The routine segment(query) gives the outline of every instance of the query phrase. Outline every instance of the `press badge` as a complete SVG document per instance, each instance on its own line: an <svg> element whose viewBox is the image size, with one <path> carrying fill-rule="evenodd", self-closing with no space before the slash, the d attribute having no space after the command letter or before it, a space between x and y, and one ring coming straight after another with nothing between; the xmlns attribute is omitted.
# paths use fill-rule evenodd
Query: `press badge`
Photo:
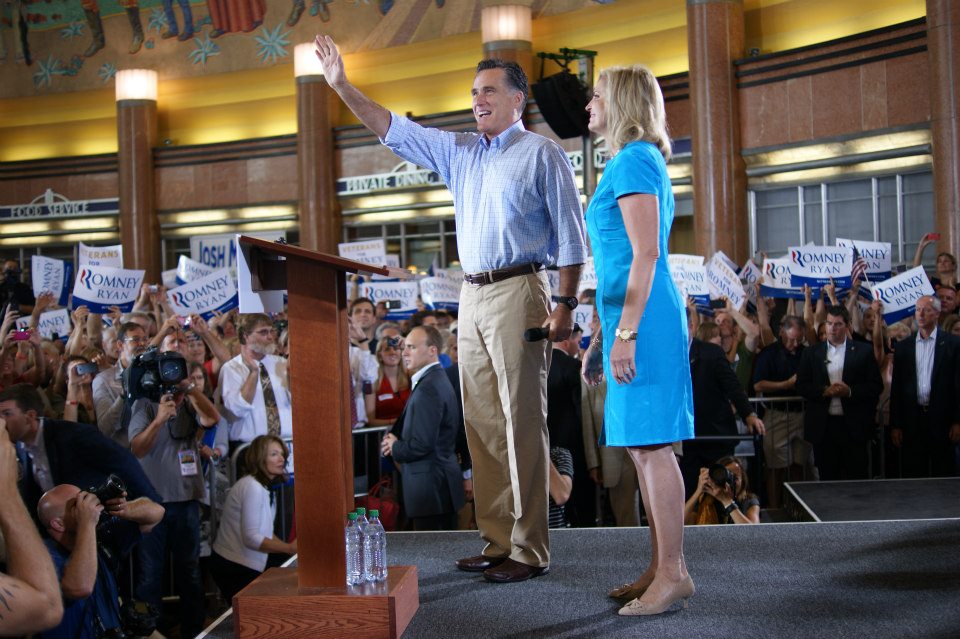
<svg viewBox="0 0 960 639"><path fill-rule="evenodd" d="M178 452L181 474L183 476L193 476L198 474L197 454L194 450L184 449Z"/></svg>
<svg viewBox="0 0 960 639"><path fill-rule="evenodd" d="M379 395L377 399L380 401L387 401L393 399L394 395L393 393L386 393L388 394L383 394Z"/></svg>

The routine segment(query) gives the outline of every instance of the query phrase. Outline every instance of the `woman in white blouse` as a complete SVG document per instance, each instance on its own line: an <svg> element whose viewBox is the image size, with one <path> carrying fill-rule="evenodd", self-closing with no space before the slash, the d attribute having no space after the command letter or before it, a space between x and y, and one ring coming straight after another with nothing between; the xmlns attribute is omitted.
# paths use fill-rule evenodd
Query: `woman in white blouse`
<svg viewBox="0 0 960 639"><path fill-rule="evenodd" d="M285 480L286 467L289 450L278 436L264 435L256 438L251 443L246 456L248 467L254 471L237 481L228 493L213 548L211 567L214 579L226 600L231 603L233 596L264 571L269 553L296 554L297 548L296 541L286 542L274 536L273 531L276 512L275 494L269 487Z"/></svg>

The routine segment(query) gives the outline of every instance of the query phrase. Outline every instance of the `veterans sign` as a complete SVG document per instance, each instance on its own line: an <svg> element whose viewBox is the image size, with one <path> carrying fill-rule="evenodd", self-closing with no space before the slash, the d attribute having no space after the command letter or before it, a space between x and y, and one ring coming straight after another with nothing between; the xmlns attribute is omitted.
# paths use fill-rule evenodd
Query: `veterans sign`
<svg viewBox="0 0 960 639"><path fill-rule="evenodd" d="M889 324L895 322L914 313L917 300L921 297L934 295L934 290L922 266L918 266L903 273L879 283L873 283L872 290L874 299L880 300L883 305L883 318Z"/></svg>
<svg viewBox="0 0 960 639"><path fill-rule="evenodd" d="M803 246L805 247L790 247L788 252L791 262L791 287L802 287L805 283L816 289L829 285L831 278L838 289L847 289L851 287L851 276L853 264L853 248L842 247Z"/></svg>
<svg viewBox="0 0 960 639"><path fill-rule="evenodd" d="M167 292L167 296L172 308L177 315L185 316L192 314L198 314L205 319L209 319L214 316L215 311L226 312L238 306L239 302L238 292L233 279L228 268L222 268L196 280L185 284Z"/></svg>
<svg viewBox="0 0 960 639"><path fill-rule="evenodd" d="M709 308L710 291L705 268L703 264L704 260L702 256L679 254L671 254L667 257L672 278L682 296L693 298L697 306L702 309Z"/></svg>
<svg viewBox="0 0 960 639"><path fill-rule="evenodd" d="M131 311L138 294L144 275L144 270L131 270L106 267L82 266L74 284L72 304L74 308L85 304L91 313L105 314L109 312L109 306L117 305L123 313Z"/></svg>
<svg viewBox="0 0 960 639"><path fill-rule="evenodd" d="M122 245L118 245L101 247L88 246L81 242L79 244L79 266L110 267L118 269L123 269L122 249Z"/></svg>
<svg viewBox="0 0 960 639"><path fill-rule="evenodd" d="M31 267L33 290L35 296L48 292L53 293L58 305L63 306L67 305L70 290L69 289L72 272L72 265L61 260L35 255L31 257Z"/></svg>
<svg viewBox="0 0 960 639"><path fill-rule="evenodd" d="M338 244L338 252L341 257L373 266L381 267L387 264L385 240L381 239L344 243Z"/></svg>
<svg viewBox="0 0 960 639"><path fill-rule="evenodd" d="M717 253L711 260L706 269L711 299L718 299L725 296L736 309L741 309L746 299L746 295L742 285L735 271L729 266L728 261L721 253Z"/></svg>

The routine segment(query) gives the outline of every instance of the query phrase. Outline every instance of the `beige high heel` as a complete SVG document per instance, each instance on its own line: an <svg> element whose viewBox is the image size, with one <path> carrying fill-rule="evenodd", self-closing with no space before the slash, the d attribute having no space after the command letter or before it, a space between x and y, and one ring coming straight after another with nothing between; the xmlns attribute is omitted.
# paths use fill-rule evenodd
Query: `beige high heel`
<svg viewBox="0 0 960 639"><path fill-rule="evenodd" d="M670 594L659 601L653 602L644 602L638 598L634 599L620 609L617 613L622 616L644 616L660 614L669 609L676 601L682 600L683 609L687 608L689 598L695 594L695 586L689 575L679 582Z"/></svg>

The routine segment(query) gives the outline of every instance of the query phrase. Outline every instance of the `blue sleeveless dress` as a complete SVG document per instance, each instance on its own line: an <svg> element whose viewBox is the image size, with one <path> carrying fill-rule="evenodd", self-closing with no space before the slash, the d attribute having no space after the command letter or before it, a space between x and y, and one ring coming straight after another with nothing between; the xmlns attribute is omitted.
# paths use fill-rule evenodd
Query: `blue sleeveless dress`
<svg viewBox="0 0 960 639"><path fill-rule="evenodd" d="M674 198L664 159L657 147L649 142L637 141L628 144L608 162L586 213L586 225L590 238L598 281L596 305L603 329L604 372L607 386L603 428L599 443L606 446L637 446L670 443L693 437L693 403L688 351L688 336L684 302L673 281L668 266L667 242L674 215ZM609 356L621 318L633 253L616 198L632 194L654 194L659 201L659 229L648 229L658 234L659 253L650 295L639 325L638 330L635 359L637 375L630 384L617 384L610 371Z"/></svg>

